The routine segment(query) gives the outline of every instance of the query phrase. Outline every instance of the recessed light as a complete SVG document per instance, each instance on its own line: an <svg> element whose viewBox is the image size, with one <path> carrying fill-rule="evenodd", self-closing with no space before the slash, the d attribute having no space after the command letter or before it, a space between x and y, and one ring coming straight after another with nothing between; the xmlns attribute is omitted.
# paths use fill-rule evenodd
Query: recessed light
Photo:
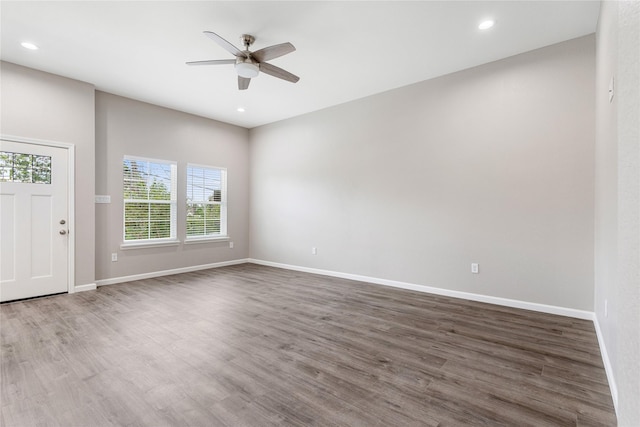
<svg viewBox="0 0 640 427"><path fill-rule="evenodd" d="M490 28L494 26L494 21L492 20L485 20L478 25L478 28L481 30L485 30Z"/></svg>
<svg viewBox="0 0 640 427"><path fill-rule="evenodd" d="M38 46L35 45L35 44L28 42L23 42L22 41L21 46L27 49L34 50L38 50Z"/></svg>
<svg viewBox="0 0 640 427"><path fill-rule="evenodd" d="M237 111L243 113L241 112L245 112L245 109L243 107L239 107L238 106Z"/></svg>

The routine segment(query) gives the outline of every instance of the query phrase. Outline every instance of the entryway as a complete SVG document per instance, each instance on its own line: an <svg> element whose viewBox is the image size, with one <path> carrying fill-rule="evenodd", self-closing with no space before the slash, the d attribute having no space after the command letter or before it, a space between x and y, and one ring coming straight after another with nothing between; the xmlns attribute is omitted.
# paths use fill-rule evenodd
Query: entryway
<svg viewBox="0 0 640 427"><path fill-rule="evenodd" d="M69 290L69 149L60 147L5 140L0 141L0 302L65 292Z"/></svg>

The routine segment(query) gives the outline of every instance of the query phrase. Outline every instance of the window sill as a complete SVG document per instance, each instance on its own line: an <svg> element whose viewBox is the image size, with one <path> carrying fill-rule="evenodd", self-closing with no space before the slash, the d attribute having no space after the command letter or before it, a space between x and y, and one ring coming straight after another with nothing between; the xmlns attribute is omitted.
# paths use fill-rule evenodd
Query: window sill
<svg viewBox="0 0 640 427"><path fill-rule="evenodd" d="M131 249L137 249L153 247L157 247L176 246L180 244L180 240L176 239L158 239L160 240L142 241L134 241L124 242L120 244L120 249L124 250Z"/></svg>
<svg viewBox="0 0 640 427"><path fill-rule="evenodd" d="M192 244L210 243L221 242L229 241L230 237L226 235L225 236L205 237L194 237L185 239L184 243L185 245Z"/></svg>

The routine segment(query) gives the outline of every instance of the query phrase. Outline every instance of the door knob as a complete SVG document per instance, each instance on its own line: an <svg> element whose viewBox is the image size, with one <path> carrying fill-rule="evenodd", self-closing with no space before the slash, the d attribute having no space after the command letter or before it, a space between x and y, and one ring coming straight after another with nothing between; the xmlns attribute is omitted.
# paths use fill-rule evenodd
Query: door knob
<svg viewBox="0 0 640 427"><path fill-rule="evenodd" d="M62 225L64 225L66 222L63 218L59 223Z"/></svg>
<svg viewBox="0 0 640 427"><path fill-rule="evenodd" d="M58 232L62 235L66 235L67 233L67 231L65 230L61 230Z"/></svg>

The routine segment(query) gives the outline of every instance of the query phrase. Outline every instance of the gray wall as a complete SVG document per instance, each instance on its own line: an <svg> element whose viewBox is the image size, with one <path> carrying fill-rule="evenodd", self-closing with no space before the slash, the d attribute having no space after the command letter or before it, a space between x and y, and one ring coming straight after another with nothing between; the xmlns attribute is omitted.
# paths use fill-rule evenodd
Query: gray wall
<svg viewBox="0 0 640 427"><path fill-rule="evenodd" d="M94 113L94 89L93 85L4 62L0 62L0 71L1 133L24 138L70 143L75 145L75 204L75 285L94 284L94 256L95 252L94 231L95 220L94 209L94 190L95 136Z"/></svg>
<svg viewBox="0 0 640 427"><path fill-rule="evenodd" d="M589 311L593 309L594 112L595 36L588 36L292 119L251 130L251 257L255 259L340 272ZM470 274L470 262L480 262L480 275ZM311 247L317 247L317 255L311 255Z"/></svg>
<svg viewBox="0 0 640 427"><path fill-rule="evenodd" d="M602 2L597 34L596 125L595 253L595 312L603 337L617 388L618 402L617 406L619 426L636 426L640 418L640 338L638 331L640 320L640 148L640 7L638 2L607 2ZM612 103L608 98L609 83L612 75L615 79L615 95Z"/></svg>
<svg viewBox="0 0 640 427"><path fill-rule="evenodd" d="M249 173L248 131L243 128L97 91L96 99L96 194L111 195L111 204L96 204L96 279L100 280L247 258L249 251L248 221L249 207L248 185ZM204 243L174 246L120 250L123 238L122 163L124 155L130 155L178 162L178 238L183 239L185 231L185 210L180 208L185 206L185 193L179 189L186 188L186 163L195 163L227 168L228 178L228 233L235 246L230 250L228 242ZM111 253L118 253L118 262L111 262Z"/></svg>

